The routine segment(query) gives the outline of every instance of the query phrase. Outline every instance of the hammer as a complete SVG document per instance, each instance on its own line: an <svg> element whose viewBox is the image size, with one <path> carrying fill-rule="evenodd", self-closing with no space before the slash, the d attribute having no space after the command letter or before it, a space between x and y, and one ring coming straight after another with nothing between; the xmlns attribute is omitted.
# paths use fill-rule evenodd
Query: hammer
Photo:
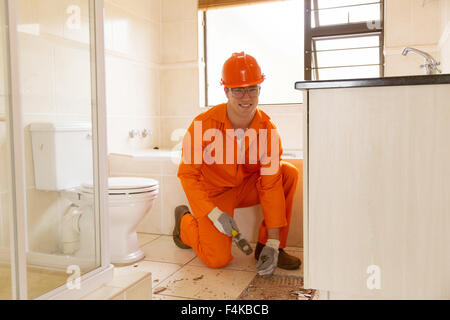
<svg viewBox="0 0 450 320"><path fill-rule="evenodd" d="M253 251L250 245L246 239L242 238L241 237L240 233L235 230L232 230L232 233L233 239L240 250L247 255L250 255Z"/></svg>

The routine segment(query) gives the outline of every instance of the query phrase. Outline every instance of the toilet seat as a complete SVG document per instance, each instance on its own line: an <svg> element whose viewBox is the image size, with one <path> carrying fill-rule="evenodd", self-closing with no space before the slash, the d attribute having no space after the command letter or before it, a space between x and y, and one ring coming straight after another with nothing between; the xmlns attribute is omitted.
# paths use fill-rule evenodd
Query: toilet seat
<svg viewBox="0 0 450 320"><path fill-rule="evenodd" d="M109 177L108 180L108 195L126 195L148 193L158 193L159 189L159 184L157 180L152 179L148 178L134 177ZM93 187L93 183L89 182L81 184L80 191L91 194L94 192Z"/></svg>

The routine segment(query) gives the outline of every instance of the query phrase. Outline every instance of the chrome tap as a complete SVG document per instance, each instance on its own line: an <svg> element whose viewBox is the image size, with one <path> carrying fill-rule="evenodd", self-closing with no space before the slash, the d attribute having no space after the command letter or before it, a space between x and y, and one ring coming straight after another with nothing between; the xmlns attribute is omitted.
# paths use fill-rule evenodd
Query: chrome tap
<svg viewBox="0 0 450 320"><path fill-rule="evenodd" d="M427 75L439 73L443 72L436 67L441 64L439 63L441 62L437 62L432 56L427 53L414 48L407 47L403 50L402 55L405 56L410 52L417 54L421 56L425 59L425 64L420 66L421 68L425 67Z"/></svg>

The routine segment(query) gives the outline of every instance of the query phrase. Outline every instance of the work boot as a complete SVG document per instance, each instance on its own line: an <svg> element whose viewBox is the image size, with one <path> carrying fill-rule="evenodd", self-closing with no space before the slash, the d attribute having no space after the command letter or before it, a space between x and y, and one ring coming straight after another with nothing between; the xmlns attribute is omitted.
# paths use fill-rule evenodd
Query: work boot
<svg viewBox="0 0 450 320"><path fill-rule="evenodd" d="M175 224L173 232L173 240L178 247L183 249L187 249L192 248L181 241L180 232L181 221L182 217L186 214L189 214L190 212L188 207L184 205L181 205L175 208Z"/></svg>
<svg viewBox="0 0 450 320"><path fill-rule="evenodd" d="M301 260L289 254L284 251L285 250L280 248L279 251L278 262L277 267L287 270L294 270L299 268L301 264ZM258 262L262 249L266 246L258 242L255 249L255 258Z"/></svg>

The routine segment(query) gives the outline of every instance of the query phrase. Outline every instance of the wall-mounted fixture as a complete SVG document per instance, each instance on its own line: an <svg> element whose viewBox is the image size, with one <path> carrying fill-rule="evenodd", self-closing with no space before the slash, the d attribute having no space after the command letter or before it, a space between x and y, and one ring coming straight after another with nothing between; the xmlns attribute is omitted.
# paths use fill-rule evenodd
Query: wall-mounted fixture
<svg viewBox="0 0 450 320"><path fill-rule="evenodd" d="M143 129L141 135L142 138L147 138L145 137L150 136L152 135L152 131L151 131L147 129Z"/></svg>
<svg viewBox="0 0 450 320"><path fill-rule="evenodd" d="M424 64L419 67L424 68L425 68L426 72L427 75L439 73L443 72L436 67L441 64L439 63L441 62L437 62L432 56L427 53L414 48L407 47L403 50L402 55L405 56L410 52L417 54L421 56L425 59L425 64Z"/></svg>
<svg viewBox="0 0 450 320"><path fill-rule="evenodd" d="M135 129L131 129L129 132L129 138L134 139L132 138L138 137L145 138L152 135L153 134L151 130L147 129L144 129L141 131Z"/></svg>
<svg viewBox="0 0 450 320"><path fill-rule="evenodd" d="M140 132L138 130L134 129L133 129L129 131L129 138L133 139L134 138L140 136Z"/></svg>

